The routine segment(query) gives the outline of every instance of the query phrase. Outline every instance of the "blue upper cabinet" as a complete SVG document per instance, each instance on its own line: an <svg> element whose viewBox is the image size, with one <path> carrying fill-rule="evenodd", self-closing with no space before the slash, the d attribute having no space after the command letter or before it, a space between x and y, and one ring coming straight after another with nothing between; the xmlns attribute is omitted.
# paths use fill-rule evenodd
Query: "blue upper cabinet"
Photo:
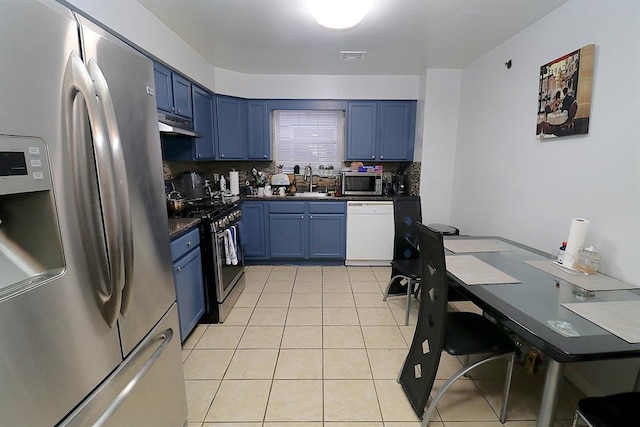
<svg viewBox="0 0 640 427"><path fill-rule="evenodd" d="M188 118L192 118L191 82L178 74L174 73L166 67L158 63L154 63L154 77L156 89L156 96L157 108L168 113L175 114Z"/></svg>
<svg viewBox="0 0 640 427"><path fill-rule="evenodd" d="M156 89L156 96L157 108L166 112L173 113L173 100L172 77L172 72L167 68L154 62L154 77Z"/></svg>
<svg viewBox="0 0 640 427"><path fill-rule="evenodd" d="M189 118L193 117L192 106L192 95L191 82L179 75L174 73L172 77L173 86L174 102L175 113L178 115Z"/></svg>
<svg viewBox="0 0 640 427"><path fill-rule="evenodd" d="M375 160L376 138L376 121L377 106L376 102L357 102L349 102L347 116L347 131L346 135L347 143L347 149L346 156L347 160Z"/></svg>
<svg viewBox="0 0 640 427"><path fill-rule="evenodd" d="M416 107L416 101L353 101L348 103L347 122L346 160L375 161L412 161L415 135Z"/></svg>
<svg viewBox="0 0 640 427"><path fill-rule="evenodd" d="M266 100L247 100L248 152L248 159L253 160L271 160L272 157L271 152L270 135L269 120L269 114Z"/></svg>
<svg viewBox="0 0 640 427"><path fill-rule="evenodd" d="M386 161L409 161L413 160L413 155L415 134L416 104L414 101L379 101L378 118L377 160Z"/></svg>
<svg viewBox="0 0 640 427"><path fill-rule="evenodd" d="M194 160L215 160L217 156L215 142L214 119L214 99L212 94L205 90L194 85L193 88L193 119L194 129L201 134L201 138L194 138Z"/></svg>
<svg viewBox="0 0 640 427"><path fill-rule="evenodd" d="M247 119L246 100L244 99L217 95L216 100L217 134L218 140L218 154L220 160L243 160L247 158Z"/></svg>

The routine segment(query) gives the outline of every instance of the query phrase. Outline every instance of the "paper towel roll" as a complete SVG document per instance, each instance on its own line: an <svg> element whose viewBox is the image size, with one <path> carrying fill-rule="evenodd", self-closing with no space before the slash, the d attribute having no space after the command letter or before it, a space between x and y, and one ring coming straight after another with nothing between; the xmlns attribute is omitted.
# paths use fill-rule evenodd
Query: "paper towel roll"
<svg viewBox="0 0 640 427"><path fill-rule="evenodd" d="M234 195L239 195L239 172L237 171L230 171L229 174L229 179L230 183L229 185L231 194Z"/></svg>
<svg viewBox="0 0 640 427"><path fill-rule="evenodd" d="M563 266L569 268L573 268L575 262L579 251L584 245L590 222L589 220L581 218L574 218L571 223L567 244L563 261Z"/></svg>

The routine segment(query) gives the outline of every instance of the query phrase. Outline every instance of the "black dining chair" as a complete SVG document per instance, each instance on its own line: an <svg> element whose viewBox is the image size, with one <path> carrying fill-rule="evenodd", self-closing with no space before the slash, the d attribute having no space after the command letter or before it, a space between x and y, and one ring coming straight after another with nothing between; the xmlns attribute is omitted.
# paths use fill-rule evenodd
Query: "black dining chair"
<svg viewBox="0 0 640 427"><path fill-rule="evenodd" d="M421 213L421 204L419 196L403 196L393 198L394 214L394 247L391 276L384 293L383 301L386 301L389 295L406 295L406 303L405 326L408 325L410 312L411 296L416 295L419 290L420 280L420 270L419 251L417 245L417 237L416 224L422 220Z"/></svg>
<svg viewBox="0 0 640 427"><path fill-rule="evenodd" d="M515 354L515 345L503 329L484 316L469 312L448 312L448 286L442 235L420 223L416 225L420 250L421 294L417 325L410 349L400 373L398 379L416 414L422 418L422 427L426 427L440 399L453 383L476 367L500 358L508 358L508 363L503 392L503 398L499 421L506 422L507 407ZM454 356L465 356L466 364L441 386L425 410L434 382L443 350ZM469 364L469 355L483 355Z"/></svg>
<svg viewBox="0 0 640 427"><path fill-rule="evenodd" d="M580 400L574 418L573 427L584 425L591 427L635 427L640 425L640 371L634 387L634 391L599 397L590 397Z"/></svg>

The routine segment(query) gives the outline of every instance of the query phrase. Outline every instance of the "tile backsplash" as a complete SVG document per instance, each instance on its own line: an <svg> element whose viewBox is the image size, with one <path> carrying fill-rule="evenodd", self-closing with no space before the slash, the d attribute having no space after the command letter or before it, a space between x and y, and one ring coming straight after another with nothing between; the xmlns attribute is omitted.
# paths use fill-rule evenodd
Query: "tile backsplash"
<svg viewBox="0 0 640 427"><path fill-rule="evenodd" d="M170 180L176 178L184 172L196 172L201 174L204 178L213 180L214 174L224 175L228 182L229 171L234 170L239 172L241 192L242 194L247 180L251 181L251 169L255 168L270 176L276 172L276 162L270 162L258 161L252 162L248 161L228 162L177 162L165 161L163 164L164 176L165 180ZM410 195L419 195L420 191L420 176L421 162L412 162L410 163L384 163L384 175L386 180L390 181L395 173L404 166ZM324 191L325 187L328 191L334 190L336 179L316 176L313 181L319 186L318 188ZM296 175L295 180L298 187L303 188L305 184L302 175ZM345 162L345 167L349 167L349 162ZM303 172L304 168L301 164L301 169Z"/></svg>

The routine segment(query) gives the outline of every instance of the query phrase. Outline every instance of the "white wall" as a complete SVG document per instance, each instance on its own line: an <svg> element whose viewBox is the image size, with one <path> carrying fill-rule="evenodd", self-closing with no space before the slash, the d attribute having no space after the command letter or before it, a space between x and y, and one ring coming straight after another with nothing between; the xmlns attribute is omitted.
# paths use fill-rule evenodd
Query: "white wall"
<svg viewBox="0 0 640 427"><path fill-rule="evenodd" d="M499 235L550 252L567 238L571 217L584 217L592 220L587 242L602 248L608 274L640 285L640 143L640 52L638 48L640 16L640 3L635 0L572 0L470 65L462 72L461 103L453 191L451 222L468 234ZM589 134L539 142L535 136L539 66L590 43L596 44L595 70ZM583 389L606 392L630 388L635 375L636 366L618 363L599 363L570 373ZM504 64L511 58L513 66L509 71Z"/></svg>
<svg viewBox="0 0 640 427"><path fill-rule="evenodd" d="M68 3L79 10L89 15L115 33L135 44L205 87L212 89L214 85L214 71L212 65L192 49L181 39L139 3L134 0L111 0L107 1L85 0L60 0Z"/></svg>
<svg viewBox="0 0 640 427"><path fill-rule="evenodd" d="M423 98L424 102L423 115L418 122L422 127L422 149L417 159L421 159L421 185L420 190L422 206L422 215L424 223L442 223L457 226L451 219L451 205L453 185L453 177L458 121L460 106L460 96L461 70L428 69L424 75Z"/></svg>
<svg viewBox="0 0 640 427"><path fill-rule="evenodd" d="M134 0L111 0L107 1L85 0L60 0L66 2L91 16L116 33L129 40L206 88L217 93L248 98L315 99L417 99L419 76L352 76L330 75L265 75L240 73L213 66L197 53L139 3Z"/></svg>
<svg viewBox="0 0 640 427"><path fill-rule="evenodd" d="M220 68L215 68L216 84L215 93L251 98L272 99L276 98L287 99L417 99L418 94L419 76L386 76L322 75L278 75L244 74Z"/></svg>

